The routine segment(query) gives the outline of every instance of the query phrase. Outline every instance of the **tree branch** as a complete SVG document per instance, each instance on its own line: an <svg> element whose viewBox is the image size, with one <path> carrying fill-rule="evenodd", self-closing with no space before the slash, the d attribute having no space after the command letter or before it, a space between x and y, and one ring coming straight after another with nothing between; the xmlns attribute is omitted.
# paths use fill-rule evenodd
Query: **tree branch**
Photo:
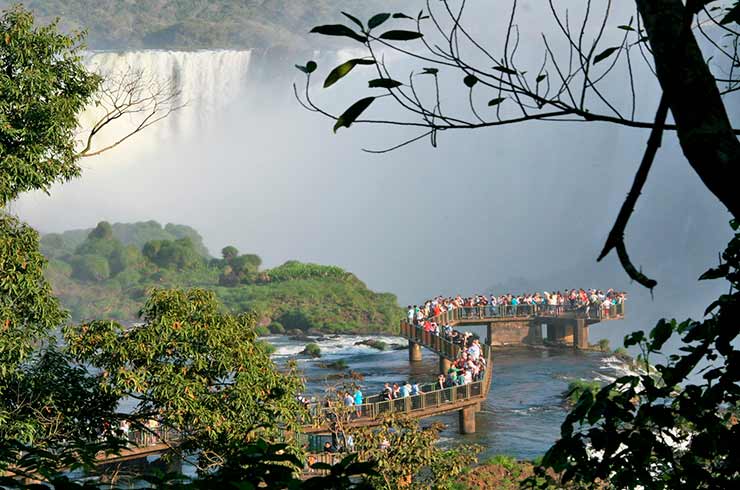
<svg viewBox="0 0 740 490"><path fill-rule="evenodd" d="M667 97L663 94L656 113L654 126L648 139L647 146L640 165L637 171L631 188L622 206L615 222L608 236L603 249L596 261L601 261L612 249L616 248L621 262L625 270L631 278L649 289L654 287L658 283L638 272L631 263L625 247L624 236L626 226L633 212L637 201L641 193L658 150L662 142L663 128L667 117L668 107Z"/></svg>

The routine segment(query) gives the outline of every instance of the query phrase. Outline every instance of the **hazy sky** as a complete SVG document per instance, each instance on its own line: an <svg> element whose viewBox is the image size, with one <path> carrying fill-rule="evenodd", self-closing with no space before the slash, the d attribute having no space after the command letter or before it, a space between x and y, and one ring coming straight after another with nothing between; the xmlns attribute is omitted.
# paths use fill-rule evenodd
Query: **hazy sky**
<svg viewBox="0 0 740 490"><path fill-rule="evenodd" d="M292 97L291 81L301 79L291 65L306 60L299 58L199 52L195 54L135 54L97 59L113 65L135 64L162 74L177 68L191 98L189 106L159 128L100 158L85 160L82 178L53 188L51 195L28 195L13 205L13 210L43 232L94 226L100 220L129 222L150 219L191 225L200 231L214 256L228 243L263 257L266 267L291 259L339 265L353 272L374 289L396 293L401 303L418 302L433 294L486 292L492 287L550 289L576 287L626 288L631 294L630 321L605 326L591 336L606 337L618 345L625 331L633 327L648 328L661 314L698 315L715 294L726 287L720 283L696 288L694 279L715 262L729 235L729 215L703 186L680 152L675 136L668 133L628 229L628 247L633 259L659 282L654 301L641 287L631 286L613 255L600 264L594 262L630 185L643 151L648 132L598 124L536 122L523 125L440 135L438 149L424 142L381 156L361 152L361 147L381 147L401 141L408 133L391 128L358 126L332 134L330 121L302 110ZM330 106L345 107L369 77L360 67L351 80L343 80L321 98ZM655 82L646 78L638 88L647 120L657 105ZM327 72L330 62L348 57L347 53L321 55L321 77ZM462 106L465 91L446 93L450 107ZM393 110L378 103L371 115L393 115ZM544 24L542 16L523 5L524 14ZM731 116L740 116L737 99L727 103ZM610 86L623 91L624 81L614 80ZM522 40L535 39L537 25ZM536 59L523 48L525 60Z"/></svg>

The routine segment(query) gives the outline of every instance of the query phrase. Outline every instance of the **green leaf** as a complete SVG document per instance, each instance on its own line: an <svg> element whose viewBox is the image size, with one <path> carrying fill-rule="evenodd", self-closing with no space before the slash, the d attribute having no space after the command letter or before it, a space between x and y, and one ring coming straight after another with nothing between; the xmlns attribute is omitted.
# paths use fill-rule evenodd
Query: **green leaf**
<svg viewBox="0 0 740 490"><path fill-rule="evenodd" d="M728 12L720 22L720 24L725 25L734 22L740 24L740 2L736 2L734 6L730 8Z"/></svg>
<svg viewBox="0 0 740 490"><path fill-rule="evenodd" d="M414 20L413 17L411 17L403 13L401 13L399 12L392 15L393 18L400 19L400 18Z"/></svg>
<svg viewBox="0 0 740 490"><path fill-rule="evenodd" d="M383 88L390 89L398 87L404 84L395 80L390 79L386 78L381 78L377 79L369 80L369 88Z"/></svg>
<svg viewBox="0 0 740 490"><path fill-rule="evenodd" d="M439 71L437 68L423 68L423 72L420 74L426 74L437 75Z"/></svg>
<svg viewBox="0 0 740 490"><path fill-rule="evenodd" d="M464 84L468 87L471 88L476 85L479 80L478 79L478 78L473 75L469 74L469 75L465 76L463 80Z"/></svg>
<svg viewBox="0 0 740 490"><path fill-rule="evenodd" d="M725 263L715 268L709 269L700 276L699 280L708 280L721 278L726 276L729 272L729 264Z"/></svg>
<svg viewBox="0 0 740 490"><path fill-rule="evenodd" d="M492 99L488 102L488 106L495 106L506 100L506 97L498 97L493 99Z"/></svg>
<svg viewBox="0 0 740 490"><path fill-rule="evenodd" d="M324 83L324 89L329 87L345 76L357 65L374 65L376 61L363 59L352 59L333 69L327 77Z"/></svg>
<svg viewBox="0 0 740 490"><path fill-rule="evenodd" d="M650 349L655 351L659 351L662 347L666 340L670 337L673 332L673 328L672 324L664 320L660 320L654 329L650 333L650 337L652 341L650 345Z"/></svg>
<svg viewBox="0 0 740 490"><path fill-rule="evenodd" d="M624 337L624 346L629 347L638 344L644 340L645 336L644 331L636 331L638 332L633 332Z"/></svg>
<svg viewBox="0 0 740 490"><path fill-rule="evenodd" d="M309 74L313 72L317 69L317 63L313 61L309 61L305 66L299 65L296 64L295 67L304 73Z"/></svg>
<svg viewBox="0 0 740 490"><path fill-rule="evenodd" d="M611 47L606 49L600 53L595 56L593 62L594 65L605 59L621 48L618 46L616 47Z"/></svg>
<svg viewBox="0 0 740 490"><path fill-rule="evenodd" d="M349 128L356 119L369 107L376 97L367 97L356 102L351 106L339 117L334 126L333 130L336 133L339 128L344 127Z"/></svg>
<svg viewBox="0 0 740 490"><path fill-rule="evenodd" d="M403 30L392 30L384 33L379 36L380 39L395 41L407 41L417 39L423 37L422 33L418 32Z"/></svg>
<svg viewBox="0 0 740 490"><path fill-rule="evenodd" d="M517 71L507 67L501 66L496 66L492 69L502 72L506 74L515 75L517 75Z"/></svg>
<svg viewBox="0 0 740 490"><path fill-rule="evenodd" d="M546 79L548 75L546 74L540 74L536 79L536 83L540 83L541 82L545 79Z"/></svg>
<svg viewBox="0 0 740 490"><path fill-rule="evenodd" d="M341 13L350 20L360 27L361 30L365 29L361 21L357 18L346 12L342 11Z"/></svg>
<svg viewBox="0 0 740 490"><path fill-rule="evenodd" d="M375 15L368 21L368 26L370 30L379 26L389 19L391 15L390 13L382 13Z"/></svg>
<svg viewBox="0 0 740 490"><path fill-rule="evenodd" d="M367 38L357 33L348 27L340 24L335 24L333 25L324 25L315 27L309 32L330 36L339 36L348 37L362 43L367 43Z"/></svg>
<svg viewBox="0 0 740 490"><path fill-rule="evenodd" d="M632 27L628 25L621 25L616 28L621 29L627 31L634 31L636 30Z"/></svg>

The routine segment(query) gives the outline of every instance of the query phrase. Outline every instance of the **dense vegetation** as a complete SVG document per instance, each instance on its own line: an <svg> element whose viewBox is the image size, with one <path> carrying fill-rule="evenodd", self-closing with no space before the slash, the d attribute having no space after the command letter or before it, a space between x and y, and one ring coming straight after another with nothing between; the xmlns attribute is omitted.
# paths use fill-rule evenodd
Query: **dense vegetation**
<svg viewBox="0 0 740 490"><path fill-rule="evenodd" d="M285 329L320 330L331 332L359 332L392 331L401 313L394 294L372 292L354 275L336 267L290 261L273 269L261 270L261 258L254 254L242 254L233 246L224 247L221 259L211 258L198 233L190 227L170 224L163 226L153 221L127 224L101 222L93 230L79 230L42 236L41 250L50 261L46 273L58 297L76 321L104 317L127 322L135 322L149 289L153 287L201 287L214 291L223 304L234 313L253 312L264 326L275 320Z"/></svg>
<svg viewBox="0 0 740 490"><path fill-rule="evenodd" d="M63 28L87 30L89 46L98 49L164 48L175 49L222 48L253 48L279 46L300 46L313 23L341 8L365 9L370 2L339 0L221 0L217 2L206 0L151 0L141 1L119 0L29 0L23 3L46 22L60 16ZM0 0L0 9L16 2L11 0Z"/></svg>

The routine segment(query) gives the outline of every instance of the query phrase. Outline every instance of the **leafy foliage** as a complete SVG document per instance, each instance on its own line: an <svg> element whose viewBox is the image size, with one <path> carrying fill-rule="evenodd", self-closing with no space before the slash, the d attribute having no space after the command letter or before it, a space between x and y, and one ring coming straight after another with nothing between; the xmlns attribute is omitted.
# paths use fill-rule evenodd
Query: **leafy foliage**
<svg viewBox="0 0 740 490"><path fill-rule="evenodd" d="M365 458L376 461L377 476L370 476L366 479L375 489L387 489L406 488L417 489L442 488L457 477L467 467L478 460L476 456L480 451L480 447L472 445L462 445L452 449L444 449L437 446L436 442L442 426L437 424L425 429L420 428L418 420L402 417L388 416L379 428L362 428L354 431L353 435L358 453Z"/></svg>
<svg viewBox="0 0 740 490"><path fill-rule="evenodd" d="M705 280L725 277L730 283L731 289L708 307L704 321L687 320L682 322L661 320L648 336L641 330L625 337L625 346L639 346L645 374L621 377L596 393L586 389L562 425L561 438L545 455L542 464L562 474L562 481L588 486L600 481L603 488L633 488L637 486L648 488L734 488L740 481L740 457L736 442L740 434L736 411L740 403L740 356L735 339L740 331L740 235L737 222L733 222L734 236L722 256L723 263L701 276ZM661 349L672 335L680 335L683 346L678 354L663 356ZM539 481L532 479L530 483L545 486L554 482L540 470ZM652 367L649 363L654 357L665 357L664 361Z"/></svg>
<svg viewBox="0 0 740 490"><path fill-rule="evenodd" d="M564 395L565 398L569 403L574 405L578 402L585 391L590 391L594 396L601 388L601 384L596 381L577 380L569 383L568 388Z"/></svg>
<svg viewBox="0 0 740 490"><path fill-rule="evenodd" d="M201 236L192 228L170 224L162 228L158 223L152 221L143 223L111 225L112 237L104 238L80 237L80 231L46 235L41 240L43 253L51 259L46 274L64 305L70 309L75 320L104 317L131 322L135 321L149 289L154 287L209 288L233 313L254 312L263 323L272 320L280 322L284 329L320 329L335 332L359 331L364 332L392 331L402 313L393 294L372 292L353 275L338 267L289 261L273 269L259 270L262 262L257 254L242 254L233 246L224 247L222 259L212 259L206 263L198 252ZM143 241L151 236L158 236L178 228L186 231L185 239Z"/></svg>
<svg viewBox="0 0 740 490"><path fill-rule="evenodd" d="M118 398L131 397L139 403L131 416L135 420L149 419L158 413L164 426L176 428L183 436L182 450L200 449L200 457L205 466L237 453L240 443L261 438L277 441L283 437L284 431L294 431L299 407L295 397L301 385L297 377L278 372L267 354L257 343L254 317L244 315L237 317L221 312L213 293L197 289L189 291L171 290L154 290L141 312L145 324L128 330L113 322L101 321L65 328L65 337L70 353L82 362L101 371L105 390Z"/></svg>
<svg viewBox="0 0 740 490"><path fill-rule="evenodd" d="M308 344L307 344L302 352L302 354L304 354L314 358L317 358L321 356L321 350L319 345L315 343L310 343Z"/></svg>
<svg viewBox="0 0 740 490"><path fill-rule="evenodd" d="M350 279L352 275L338 267L307 263L303 263L296 261L288 261L282 265L266 272L263 282L279 282L320 278Z"/></svg>
<svg viewBox="0 0 740 490"><path fill-rule="evenodd" d="M173 241L184 238L190 238L199 254L205 258L210 258L209 253L199 233L191 227L184 225L168 223L164 226L153 220L144 222L130 223L113 223L110 227L114 239L118 240L123 246L133 246L140 251L147 242L158 240L163 241ZM41 242L41 249L46 257L59 257L74 253L81 244L87 240L93 229L68 230L62 233L52 233L43 235Z"/></svg>
<svg viewBox="0 0 740 490"><path fill-rule="evenodd" d="M4 12L0 20L0 131L0 208L23 192L34 189L47 190L54 182L67 180L79 174L78 157L75 151L75 131L77 127L77 117L99 85L101 79L85 70L79 55L81 38L67 36L58 32L55 24L39 27L34 25L34 16L19 6Z"/></svg>
<svg viewBox="0 0 740 490"><path fill-rule="evenodd" d="M32 229L11 216L0 211L0 377L12 374L31 353L36 345L46 339L52 330L66 320L66 314L61 308L57 299L53 297L51 289L43 275L45 260L38 250L38 234ZM0 380L0 391L4 388Z"/></svg>
<svg viewBox="0 0 740 490"><path fill-rule="evenodd" d="M189 237L176 240L152 241L145 244L142 250L143 255L153 263L162 268L181 270L197 268L204 264L203 258L198 253L193 242Z"/></svg>

